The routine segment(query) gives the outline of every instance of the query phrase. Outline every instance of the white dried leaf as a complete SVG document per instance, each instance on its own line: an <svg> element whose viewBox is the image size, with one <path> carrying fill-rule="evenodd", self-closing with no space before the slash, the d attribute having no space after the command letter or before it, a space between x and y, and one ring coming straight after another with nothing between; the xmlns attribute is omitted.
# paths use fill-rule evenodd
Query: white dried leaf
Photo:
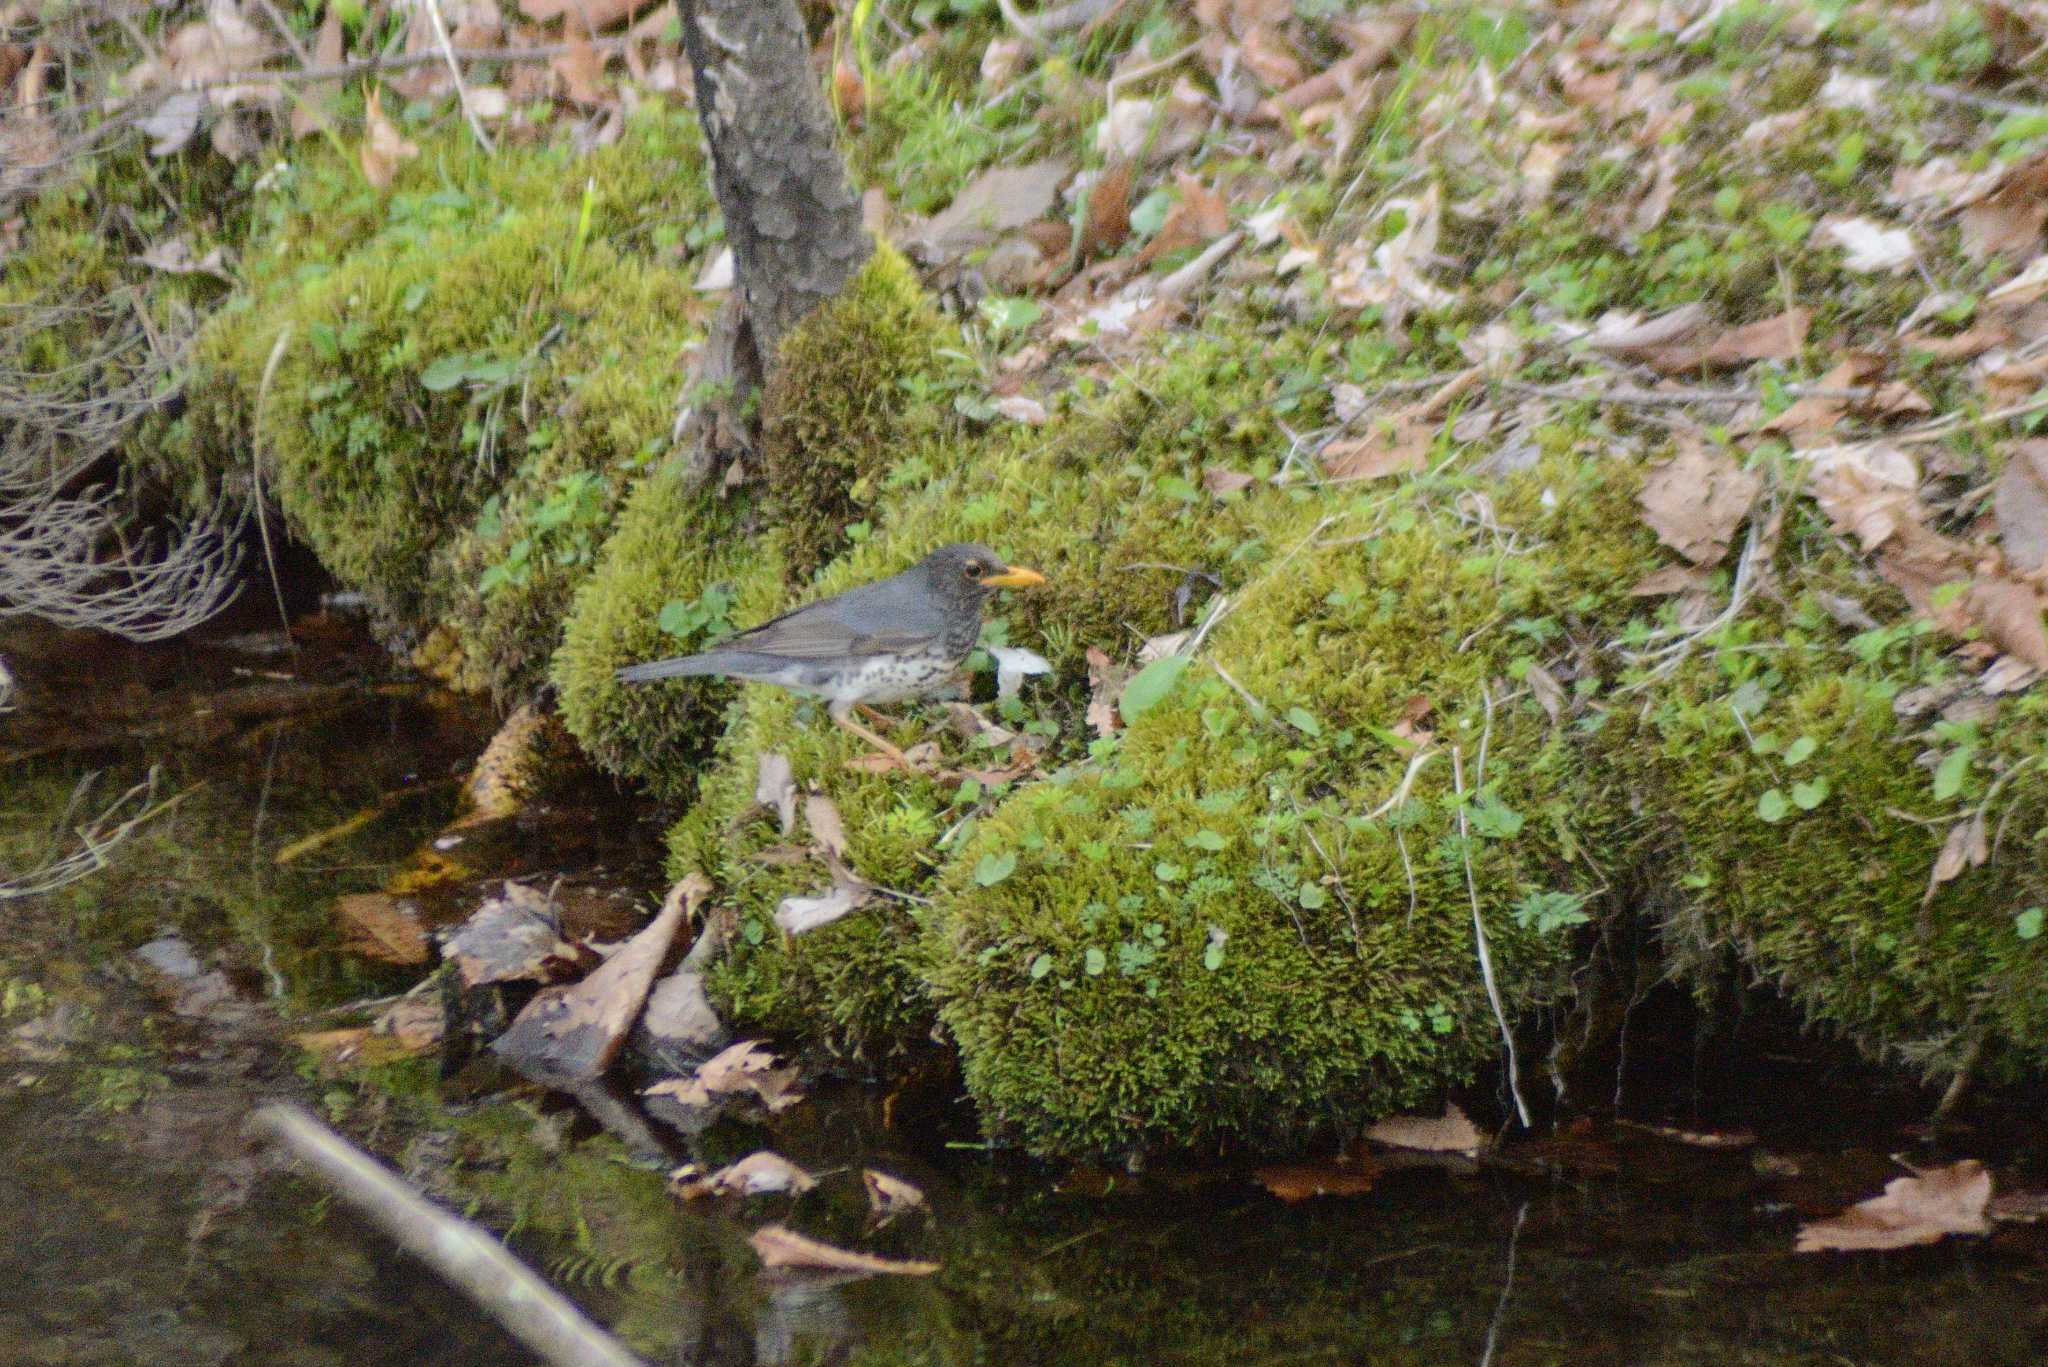
<svg viewBox="0 0 2048 1367"><path fill-rule="evenodd" d="M989 651L997 666L998 698L1008 698L1018 694L1026 677L1051 673L1052 666L1043 657L1027 649L1012 647L990 646Z"/></svg>
<svg viewBox="0 0 2048 1367"><path fill-rule="evenodd" d="M1821 237L1845 249L1844 268L1855 273L1897 272L1911 264L1917 253L1910 231L1902 228L1888 228L1870 218L1832 218L1821 225Z"/></svg>

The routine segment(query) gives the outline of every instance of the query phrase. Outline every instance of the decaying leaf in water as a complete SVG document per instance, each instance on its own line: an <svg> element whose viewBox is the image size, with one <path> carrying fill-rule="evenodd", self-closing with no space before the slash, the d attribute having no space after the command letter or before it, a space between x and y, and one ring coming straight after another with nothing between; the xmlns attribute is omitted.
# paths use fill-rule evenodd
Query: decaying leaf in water
<svg viewBox="0 0 2048 1367"><path fill-rule="evenodd" d="M646 1089L644 1095L667 1097L687 1107L709 1107L717 1097L750 1092L772 1112L779 1112L803 1099L793 1088L799 1071L794 1067L780 1065L772 1049L758 1039L732 1045L698 1067L691 1076L665 1080Z"/></svg>
<svg viewBox="0 0 2048 1367"><path fill-rule="evenodd" d="M1378 1171L1367 1161L1347 1159L1342 1161L1272 1165L1256 1169L1253 1176L1269 1193L1290 1204L1318 1197L1358 1196L1372 1189Z"/></svg>
<svg viewBox="0 0 2048 1367"><path fill-rule="evenodd" d="M1951 1234L1985 1234L1991 1229L1985 1212L1992 1195L1992 1176L1980 1161L1969 1158L1944 1167L1929 1169L1889 1182L1882 1195L1860 1202L1834 1217L1801 1225L1796 1246L1798 1252L1880 1250L1934 1243Z"/></svg>
<svg viewBox="0 0 2048 1367"><path fill-rule="evenodd" d="M1378 1121L1365 1132L1365 1139L1387 1146L1430 1152L1457 1153L1471 1158L1485 1145L1485 1138L1457 1104L1447 1103L1445 1112L1441 1117L1397 1116Z"/></svg>
<svg viewBox="0 0 2048 1367"><path fill-rule="evenodd" d="M924 1193L913 1184L874 1169L864 1169L863 1182L870 1208L871 1219L884 1223L899 1216L928 1209Z"/></svg>
<svg viewBox="0 0 2048 1367"><path fill-rule="evenodd" d="M686 1200L725 1195L757 1195L789 1192L801 1195L817 1187L816 1179L786 1158L769 1150L760 1150L706 1176L700 1176L693 1164L671 1174L669 1189L673 1195Z"/></svg>
<svg viewBox="0 0 2048 1367"><path fill-rule="evenodd" d="M939 1264L931 1262L891 1259L839 1248L796 1233L780 1225L767 1225L751 1234L749 1241L766 1268L858 1274L929 1275L939 1270Z"/></svg>
<svg viewBox="0 0 2048 1367"><path fill-rule="evenodd" d="M418 907L410 900L382 892L346 894L335 899L334 912L341 925L344 947L353 953L382 962L403 965L424 964L431 958L431 949L418 918Z"/></svg>
<svg viewBox="0 0 2048 1367"><path fill-rule="evenodd" d="M560 937L548 898L531 887L507 881L500 895L489 899L443 942L443 958L454 966L466 987L516 980L546 980L550 975L550 961L560 962L574 953Z"/></svg>
<svg viewBox="0 0 2048 1367"><path fill-rule="evenodd" d="M1736 528L1746 516L1761 487L1760 477L1741 468L1731 456L1690 442L1672 459L1650 470L1638 499L1646 521L1662 542L1700 566L1712 566L1725 557Z"/></svg>
<svg viewBox="0 0 2048 1367"><path fill-rule="evenodd" d="M657 918L577 985L542 989L517 1016L508 1030L491 1044L493 1051L521 1073L544 1080L594 1080L607 1069L638 1015L651 986L686 915L709 895L711 885L699 872L673 885Z"/></svg>

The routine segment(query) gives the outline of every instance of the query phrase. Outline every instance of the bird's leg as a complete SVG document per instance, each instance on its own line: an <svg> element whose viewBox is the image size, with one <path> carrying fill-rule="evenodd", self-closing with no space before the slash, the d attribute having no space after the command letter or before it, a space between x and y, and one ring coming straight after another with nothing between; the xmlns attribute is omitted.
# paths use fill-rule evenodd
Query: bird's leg
<svg viewBox="0 0 2048 1367"><path fill-rule="evenodd" d="M861 725L852 718L850 708L844 710L834 707L827 711L836 724L865 741L872 747L892 760L906 772L914 772L914 766L902 750Z"/></svg>

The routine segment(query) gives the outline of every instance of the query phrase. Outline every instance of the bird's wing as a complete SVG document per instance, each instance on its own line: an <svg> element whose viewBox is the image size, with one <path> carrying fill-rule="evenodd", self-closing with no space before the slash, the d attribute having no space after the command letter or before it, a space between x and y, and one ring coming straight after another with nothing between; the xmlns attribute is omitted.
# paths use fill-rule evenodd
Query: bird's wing
<svg viewBox="0 0 2048 1367"><path fill-rule="evenodd" d="M798 609L740 634L720 644L719 649L762 653L793 659L826 659L903 652L920 648L935 639L937 630L897 629L863 630L840 619L831 609L838 603L835 599Z"/></svg>

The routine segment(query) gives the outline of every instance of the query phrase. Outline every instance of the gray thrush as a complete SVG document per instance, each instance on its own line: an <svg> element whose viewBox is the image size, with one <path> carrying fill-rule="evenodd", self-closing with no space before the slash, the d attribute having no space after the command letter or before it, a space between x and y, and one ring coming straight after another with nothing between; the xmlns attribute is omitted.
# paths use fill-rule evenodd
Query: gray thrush
<svg viewBox="0 0 2048 1367"><path fill-rule="evenodd" d="M984 600L997 587L1026 587L1046 582L1035 570L1010 567L984 546L954 543L940 548L900 574L801 607L732 637L710 651L629 666L617 671L621 682L634 683L674 677L714 675L772 684L826 699L832 720L908 768L903 752L851 718L854 707L916 699L950 675L978 643Z"/></svg>

